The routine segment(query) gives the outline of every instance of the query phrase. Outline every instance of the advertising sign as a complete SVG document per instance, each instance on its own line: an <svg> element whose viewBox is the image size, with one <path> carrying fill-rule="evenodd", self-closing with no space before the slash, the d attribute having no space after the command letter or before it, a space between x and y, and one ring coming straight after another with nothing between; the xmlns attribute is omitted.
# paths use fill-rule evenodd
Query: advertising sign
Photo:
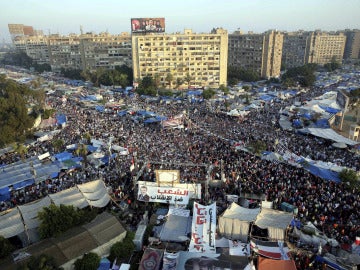
<svg viewBox="0 0 360 270"><path fill-rule="evenodd" d="M154 202L174 204L188 204L189 200L189 190L185 189L178 188L172 187L161 187L153 186L139 185L138 190L138 199L139 201L150 202Z"/></svg>
<svg viewBox="0 0 360 270"><path fill-rule="evenodd" d="M131 21L131 32L134 33L160 33L165 32L165 18L132 18Z"/></svg>

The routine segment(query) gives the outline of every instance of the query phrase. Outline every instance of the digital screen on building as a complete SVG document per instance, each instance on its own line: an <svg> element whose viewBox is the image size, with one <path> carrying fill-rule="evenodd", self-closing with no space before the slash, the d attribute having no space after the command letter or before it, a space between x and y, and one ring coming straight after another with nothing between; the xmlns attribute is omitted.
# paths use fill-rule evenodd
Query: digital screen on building
<svg viewBox="0 0 360 270"><path fill-rule="evenodd" d="M132 18L131 21L131 32L134 33L154 33L158 32L160 33L165 32L165 18Z"/></svg>

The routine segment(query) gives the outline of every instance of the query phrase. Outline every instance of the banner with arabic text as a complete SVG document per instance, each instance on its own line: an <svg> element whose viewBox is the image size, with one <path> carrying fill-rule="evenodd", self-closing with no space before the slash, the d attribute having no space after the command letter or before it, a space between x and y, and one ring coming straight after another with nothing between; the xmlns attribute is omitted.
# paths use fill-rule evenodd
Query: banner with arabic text
<svg viewBox="0 0 360 270"><path fill-rule="evenodd" d="M215 239L216 227L216 202L208 206L204 206L196 202L195 201L193 211L192 228L191 241L189 247L189 252L216 253Z"/></svg>
<svg viewBox="0 0 360 270"><path fill-rule="evenodd" d="M188 204L189 200L189 190L180 188L172 187L162 187L142 185L139 185L138 190L138 199L139 201L150 202L156 202L174 204Z"/></svg>

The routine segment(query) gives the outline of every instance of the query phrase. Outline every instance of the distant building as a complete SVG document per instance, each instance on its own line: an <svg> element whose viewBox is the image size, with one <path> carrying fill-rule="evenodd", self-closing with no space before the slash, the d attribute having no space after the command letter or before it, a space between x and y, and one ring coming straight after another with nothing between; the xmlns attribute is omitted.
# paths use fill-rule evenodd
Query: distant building
<svg viewBox="0 0 360 270"><path fill-rule="evenodd" d="M72 34L64 36L58 34L46 36L17 36L13 41L16 48L25 52L39 64L46 63L50 64L53 70L59 70L60 68L71 69L95 70L100 67L107 69L113 69L117 66L126 65L130 67L132 63L131 48L131 37L129 33L123 33L119 35L111 35L107 33L96 34L90 33L80 35Z"/></svg>
<svg viewBox="0 0 360 270"><path fill-rule="evenodd" d="M308 48L308 44L310 39L311 32L298 31L294 32L285 32L284 37L282 55L282 66L287 69L296 67L303 66L306 62L306 53Z"/></svg>
<svg viewBox="0 0 360 270"><path fill-rule="evenodd" d="M188 86L197 87L203 87L207 86L216 88L222 85L227 85L228 34L226 30L220 28L214 30L210 33L205 33L197 34L188 29L184 33L166 34L132 34L132 50L134 79L141 79L148 75L152 76L153 78L158 77L160 84L164 87L170 87L187 88ZM170 76L171 73L172 79L170 86L166 79ZM185 80L186 77L190 79L189 83ZM179 83L181 79L181 85L174 85Z"/></svg>
<svg viewBox="0 0 360 270"><path fill-rule="evenodd" d="M247 70L251 70L255 72L260 76L264 78L274 77L278 77L280 74L283 39L283 34L279 32L271 30L264 33L256 34L251 32L244 34L238 30L232 34L229 34L229 47L228 58L229 66L236 66Z"/></svg>
<svg viewBox="0 0 360 270"><path fill-rule="evenodd" d="M35 31L32 26L28 26L21 24L8 24L9 33L10 33L12 41L17 37L20 36L31 36L35 35Z"/></svg>
<svg viewBox="0 0 360 270"><path fill-rule="evenodd" d="M346 36L346 43L345 47L344 58L345 60L349 60L360 59L360 30L356 29L357 30L345 30L344 33Z"/></svg>
<svg viewBox="0 0 360 270"><path fill-rule="evenodd" d="M344 53L346 40L346 36L342 33L316 31L312 32L309 38L308 46L306 52L306 63L313 63L317 64L322 65L329 63L334 60L342 64Z"/></svg>

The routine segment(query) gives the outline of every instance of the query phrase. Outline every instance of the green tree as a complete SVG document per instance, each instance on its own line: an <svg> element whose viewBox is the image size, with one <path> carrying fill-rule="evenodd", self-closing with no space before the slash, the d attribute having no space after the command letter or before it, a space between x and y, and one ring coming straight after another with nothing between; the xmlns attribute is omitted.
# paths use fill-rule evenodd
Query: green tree
<svg viewBox="0 0 360 270"><path fill-rule="evenodd" d="M133 76L133 69L130 67L126 65L122 65L120 66L116 66L115 69L116 70L120 72L120 74L124 74L128 77L127 78L128 83L132 83L134 79ZM120 85L122 85L124 87L121 83Z"/></svg>
<svg viewBox="0 0 360 270"><path fill-rule="evenodd" d="M202 95L204 99L210 99L216 94L215 90L210 88L210 89L203 90L203 91Z"/></svg>
<svg viewBox="0 0 360 270"><path fill-rule="evenodd" d="M159 74L157 72L154 76L153 81L154 79L154 85L156 89L159 89L161 81L161 78Z"/></svg>
<svg viewBox="0 0 360 270"><path fill-rule="evenodd" d="M266 143L264 141L258 140L254 140L256 141L251 141L248 146L249 149L250 147L250 149L254 154L259 155L264 151L266 150Z"/></svg>
<svg viewBox="0 0 360 270"><path fill-rule="evenodd" d="M75 270L97 270L100 264L100 260L101 260L100 256L95 253L89 252L91 253L84 254L84 255L81 259L77 259L74 264L75 268Z"/></svg>
<svg viewBox="0 0 360 270"><path fill-rule="evenodd" d="M42 239L50 237L58 236L72 227L80 225L91 220L95 217L96 213L96 208L90 211L86 209L82 210L75 208L71 205L71 206L62 205L58 206L52 204L47 207L44 207L43 210L38 213L38 217L40 221L39 232Z"/></svg>
<svg viewBox="0 0 360 270"><path fill-rule="evenodd" d="M7 257L11 252L15 250L15 248L10 242L10 241L2 236L0 236L0 259Z"/></svg>
<svg viewBox="0 0 360 270"><path fill-rule="evenodd" d="M64 140L60 139L56 139L52 141L52 145L56 152L59 152L61 150L65 143Z"/></svg>
<svg viewBox="0 0 360 270"><path fill-rule="evenodd" d="M168 72L170 73L167 73L165 80L166 80L168 84L170 89L171 89L172 85L172 82L174 78L172 74L173 73Z"/></svg>
<svg viewBox="0 0 360 270"><path fill-rule="evenodd" d="M19 143L14 143L13 146L14 152L15 152L20 155L20 156L23 161L25 159L25 155L26 155L28 151L27 147L23 144Z"/></svg>
<svg viewBox="0 0 360 270"><path fill-rule="evenodd" d="M12 80L7 80L2 77L0 83L0 125L1 129L0 136L0 147L13 142L23 142L33 126L35 118L32 115L28 114L28 100L33 100L33 92L26 86L22 84L19 84Z"/></svg>
<svg viewBox="0 0 360 270"><path fill-rule="evenodd" d="M178 89L183 83L183 80L180 78L176 78L176 82L175 80L176 84L176 88Z"/></svg>
<svg viewBox="0 0 360 270"><path fill-rule="evenodd" d="M42 254L38 256L31 256L27 263L19 268L17 269L22 270L59 270L63 268L59 268L56 263L54 258L46 254Z"/></svg>
<svg viewBox="0 0 360 270"><path fill-rule="evenodd" d="M84 144L79 144L76 150L75 151L75 152L77 156L81 156L83 159L85 164L87 164L87 152L88 154L87 146Z"/></svg>
<svg viewBox="0 0 360 270"><path fill-rule="evenodd" d="M348 169L343 169L339 174L339 176L340 180L344 183L348 183L350 187L359 189L359 178L357 174L354 170Z"/></svg>
<svg viewBox="0 0 360 270"><path fill-rule="evenodd" d="M189 90L190 86L190 85L192 78L189 73L187 73L184 79L187 83L188 87Z"/></svg>
<svg viewBox="0 0 360 270"><path fill-rule="evenodd" d="M116 258L120 261L124 260L128 261L135 248L133 241L135 234L132 232L128 231L126 235L126 236L122 242L118 242L111 246L110 251L109 260L113 262Z"/></svg>

